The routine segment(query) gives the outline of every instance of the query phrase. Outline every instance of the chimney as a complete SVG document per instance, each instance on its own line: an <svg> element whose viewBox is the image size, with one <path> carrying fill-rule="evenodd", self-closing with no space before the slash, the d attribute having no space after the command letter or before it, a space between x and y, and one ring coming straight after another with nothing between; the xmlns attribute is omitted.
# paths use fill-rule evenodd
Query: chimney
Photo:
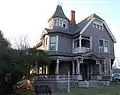
<svg viewBox="0 0 120 95"><path fill-rule="evenodd" d="M70 13L71 19L71 23L75 24L76 23L75 18L75 11L71 10L71 15Z"/></svg>

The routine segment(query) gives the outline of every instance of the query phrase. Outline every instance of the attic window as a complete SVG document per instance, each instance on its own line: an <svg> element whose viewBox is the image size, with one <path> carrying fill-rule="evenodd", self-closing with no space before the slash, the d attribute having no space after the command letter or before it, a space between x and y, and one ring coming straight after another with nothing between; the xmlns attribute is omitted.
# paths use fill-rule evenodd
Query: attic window
<svg viewBox="0 0 120 95"><path fill-rule="evenodd" d="M103 30L103 24L102 23L94 22L93 23L93 27L100 30Z"/></svg>

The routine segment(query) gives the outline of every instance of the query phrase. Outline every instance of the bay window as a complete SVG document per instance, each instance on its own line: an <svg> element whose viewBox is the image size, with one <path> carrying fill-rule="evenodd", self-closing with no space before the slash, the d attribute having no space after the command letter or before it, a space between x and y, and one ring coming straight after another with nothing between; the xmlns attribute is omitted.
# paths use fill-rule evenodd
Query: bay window
<svg viewBox="0 0 120 95"><path fill-rule="evenodd" d="M74 48L80 47L79 46L79 38L75 39L74 40Z"/></svg>

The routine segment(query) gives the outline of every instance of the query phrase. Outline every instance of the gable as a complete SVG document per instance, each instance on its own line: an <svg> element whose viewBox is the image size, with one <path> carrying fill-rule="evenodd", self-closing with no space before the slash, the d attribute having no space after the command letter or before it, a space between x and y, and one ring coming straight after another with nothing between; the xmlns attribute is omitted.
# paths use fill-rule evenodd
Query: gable
<svg viewBox="0 0 120 95"><path fill-rule="evenodd" d="M116 42L116 40L109 28L105 21L102 21L102 22L107 30L108 33L112 39L115 44ZM83 34L85 31L91 24L96 18L92 18L84 27L81 31L80 34Z"/></svg>

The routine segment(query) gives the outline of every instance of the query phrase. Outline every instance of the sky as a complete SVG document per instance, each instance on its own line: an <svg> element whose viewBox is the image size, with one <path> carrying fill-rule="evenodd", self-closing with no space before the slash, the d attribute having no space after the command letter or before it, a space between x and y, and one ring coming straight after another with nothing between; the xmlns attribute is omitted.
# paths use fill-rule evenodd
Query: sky
<svg viewBox="0 0 120 95"><path fill-rule="evenodd" d="M16 43L21 40L19 39L22 37L27 37L27 40L31 47L32 46L33 46L39 42L41 33L44 28L49 26L47 20L52 16L55 11L57 5L60 4L61 4L62 7L66 16L69 18L70 18L70 11L72 10L76 11L76 22L79 22L90 15L94 13L95 13L105 20L110 29L115 37L117 41L117 43L115 43L115 55L117 58L120 57L120 29L118 28L120 25L120 0L0 0L0 29L3 33L6 38L12 43L13 47L16 46Z"/></svg>

